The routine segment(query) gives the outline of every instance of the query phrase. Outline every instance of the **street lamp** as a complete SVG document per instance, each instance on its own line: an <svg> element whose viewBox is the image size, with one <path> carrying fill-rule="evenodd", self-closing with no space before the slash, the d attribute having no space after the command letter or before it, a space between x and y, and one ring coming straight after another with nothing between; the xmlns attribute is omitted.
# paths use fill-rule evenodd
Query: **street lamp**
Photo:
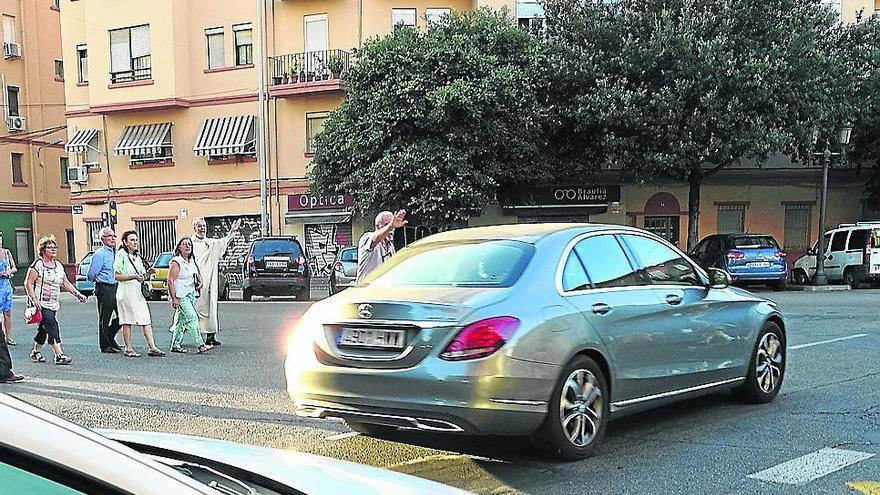
<svg viewBox="0 0 880 495"><path fill-rule="evenodd" d="M822 177L822 187L820 193L820 200L819 231L818 248L816 254L816 269L813 280L815 286L823 286L828 284L828 280L825 272L825 231L828 178L828 172L832 156L845 156L845 147L849 144L852 128L849 124L837 130L837 141L841 148L841 152L832 152L830 148L830 140L826 138L824 144L824 149L820 152L814 151L813 156L821 156L823 160ZM813 129L812 136L812 146L815 150L819 134L819 129Z"/></svg>

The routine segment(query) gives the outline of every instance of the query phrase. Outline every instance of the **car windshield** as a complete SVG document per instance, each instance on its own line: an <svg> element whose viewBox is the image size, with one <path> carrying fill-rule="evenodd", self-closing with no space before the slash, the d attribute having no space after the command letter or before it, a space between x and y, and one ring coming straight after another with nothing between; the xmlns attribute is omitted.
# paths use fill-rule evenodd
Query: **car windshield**
<svg viewBox="0 0 880 495"><path fill-rule="evenodd" d="M747 236L745 237L735 237L730 239L729 242L732 248L740 249L755 248L778 248L778 245L772 237L768 236Z"/></svg>
<svg viewBox="0 0 880 495"><path fill-rule="evenodd" d="M349 262L358 262L357 250L355 247L350 249L345 249L341 251L340 257L340 261Z"/></svg>
<svg viewBox="0 0 880 495"><path fill-rule="evenodd" d="M299 245L294 240L286 239L267 239L255 242L253 249L253 254L255 258L259 259L266 256L288 256L292 258L296 258L300 256L301 252Z"/></svg>
<svg viewBox="0 0 880 495"><path fill-rule="evenodd" d="M383 264L365 279L366 285L387 286L458 286L481 287L508 287L515 283L534 253L534 246L523 242L504 240L492 240L488 241L472 241L438 242L423 244L403 249L388 261Z"/></svg>
<svg viewBox="0 0 880 495"><path fill-rule="evenodd" d="M154 268L169 268L171 260L173 256L173 253L163 253L159 255L154 264Z"/></svg>

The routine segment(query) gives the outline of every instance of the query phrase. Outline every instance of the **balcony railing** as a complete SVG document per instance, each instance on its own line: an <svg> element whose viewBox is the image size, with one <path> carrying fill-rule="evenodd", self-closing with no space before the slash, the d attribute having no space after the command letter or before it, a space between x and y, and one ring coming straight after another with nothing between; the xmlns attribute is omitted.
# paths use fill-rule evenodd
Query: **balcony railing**
<svg viewBox="0 0 880 495"><path fill-rule="evenodd" d="M150 55L139 57L131 59L131 70L110 72L110 78L111 84L130 82L150 79L152 78L151 63L151 58Z"/></svg>
<svg viewBox="0 0 880 495"><path fill-rule="evenodd" d="M345 50L336 50L316 51L282 55L270 58L270 69L272 77L272 85L278 85L302 83L332 79L340 79L342 74L348 70L350 65L350 53Z"/></svg>

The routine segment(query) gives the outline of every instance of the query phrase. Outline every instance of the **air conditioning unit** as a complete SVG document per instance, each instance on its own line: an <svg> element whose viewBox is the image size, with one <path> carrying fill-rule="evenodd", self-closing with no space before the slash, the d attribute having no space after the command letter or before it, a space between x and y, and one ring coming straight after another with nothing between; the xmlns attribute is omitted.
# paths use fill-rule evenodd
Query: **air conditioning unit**
<svg viewBox="0 0 880 495"><path fill-rule="evenodd" d="M88 172L86 166L72 165L67 167L67 178L69 183L86 183L88 179Z"/></svg>
<svg viewBox="0 0 880 495"><path fill-rule="evenodd" d="M17 43L13 42L4 42L4 54L6 59L14 59L21 58L22 54L21 45Z"/></svg>
<svg viewBox="0 0 880 495"><path fill-rule="evenodd" d="M7 127L9 131L22 131L26 129L26 119L22 117L18 116L7 116Z"/></svg>

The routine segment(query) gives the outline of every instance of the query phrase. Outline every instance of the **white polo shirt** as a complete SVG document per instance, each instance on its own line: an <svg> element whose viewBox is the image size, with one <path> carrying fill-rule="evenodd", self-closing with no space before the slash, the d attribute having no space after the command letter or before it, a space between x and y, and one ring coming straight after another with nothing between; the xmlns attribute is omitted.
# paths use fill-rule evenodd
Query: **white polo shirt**
<svg viewBox="0 0 880 495"><path fill-rule="evenodd" d="M358 245L358 262L356 283L360 283L365 277L385 261L395 254L395 249L391 238L380 242L371 248L376 231L364 233L359 240Z"/></svg>

